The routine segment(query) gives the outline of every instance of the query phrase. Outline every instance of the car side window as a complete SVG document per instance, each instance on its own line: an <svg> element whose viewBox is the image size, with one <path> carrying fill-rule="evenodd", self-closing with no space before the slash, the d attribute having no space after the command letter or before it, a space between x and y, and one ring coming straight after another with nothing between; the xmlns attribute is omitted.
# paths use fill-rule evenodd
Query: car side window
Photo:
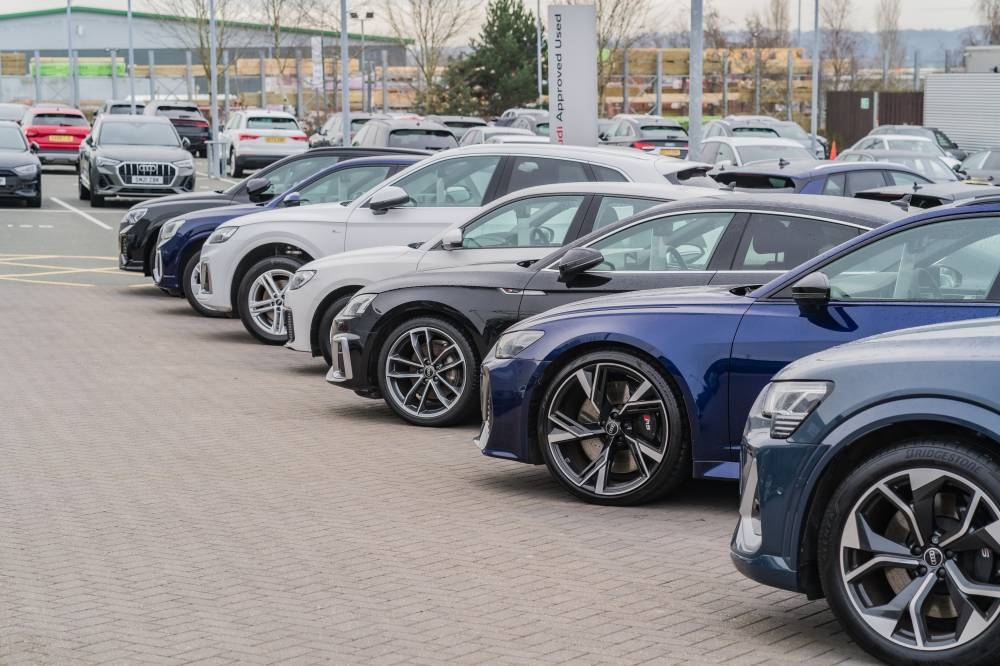
<svg viewBox="0 0 1000 666"><path fill-rule="evenodd" d="M411 200L408 206L423 207L477 207L483 205L488 189L501 158L492 155L462 157L437 161L396 181L394 185L400 187L410 195Z"/></svg>
<svg viewBox="0 0 1000 666"><path fill-rule="evenodd" d="M853 197L857 192L870 189L884 187L886 183L881 169L867 169L863 170L850 172L846 174L846 186L845 190L846 196Z"/></svg>
<svg viewBox="0 0 1000 666"><path fill-rule="evenodd" d="M719 163L724 161L728 161L733 164L737 164L736 156L733 150L729 145L720 142L718 153L714 162Z"/></svg>
<svg viewBox="0 0 1000 666"><path fill-rule="evenodd" d="M981 151L970 156L961 164L964 170L974 169L982 169L990 153L989 151Z"/></svg>
<svg viewBox="0 0 1000 666"><path fill-rule="evenodd" d="M883 140L879 138L869 138L857 146L857 148L862 150L871 149L878 149L883 147Z"/></svg>
<svg viewBox="0 0 1000 666"><path fill-rule="evenodd" d="M843 301L984 301L989 297L1000 273L1000 217L975 217L954 219L919 225L877 240L831 262L821 269L829 278L832 300Z"/></svg>
<svg viewBox="0 0 1000 666"><path fill-rule="evenodd" d="M508 193L529 187L552 184L562 183L591 181L584 164L570 160L520 156L514 158L508 185Z"/></svg>
<svg viewBox="0 0 1000 666"><path fill-rule="evenodd" d="M701 151L701 161L706 163L713 164L716 162L716 155L718 154L719 142L711 141L703 144Z"/></svg>
<svg viewBox="0 0 1000 666"><path fill-rule="evenodd" d="M572 222L586 198L582 195L552 195L532 198L511 202L487 214L470 224L464 229L462 247L466 249L485 248L548 247L558 247L564 244Z"/></svg>
<svg viewBox="0 0 1000 666"><path fill-rule="evenodd" d="M274 196L284 193L294 185L315 173L338 162L340 157L333 155L322 155L293 161L280 166L265 174L266 178L271 182L271 186L264 193Z"/></svg>
<svg viewBox="0 0 1000 666"><path fill-rule="evenodd" d="M764 270L785 271L819 255L858 235L858 228L834 222L773 214L754 213L750 217L738 248L733 266L733 270Z"/></svg>
<svg viewBox="0 0 1000 666"><path fill-rule="evenodd" d="M915 184L924 184L928 181L926 179L906 172L889 170L886 172L891 184L899 186L911 186Z"/></svg>
<svg viewBox="0 0 1000 666"><path fill-rule="evenodd" d="M594 180L601 182L628 182L628 180L621 172L616 169L591 163L590 168L594 175Z"/></svg>
<svg viewBox="0 0 1000 666"><path fill-rule="evenodd" d="M835 174L827 177L823 187L822 194L834 196L844 196L845 190L845 174Z"/></svg>
<svg viewBox="0 0 1000 666"><path fill-rule="evenodd" d="M613 196L602 196L595 218L592 230L597 230L632 216L664 202L660 200Z"/></svg>
<svg viewBox="0 0 1000 666"><path fill-rule="evenodd" d="M388 177L392 167L387 165L371 165L341 169L319 180L300 190L302 204L332 203L352 200L363 194Z"/></svg>
<svg viewBox="0 0 1000 666"><path fill-rule="evenodd" d="M735 213L706 212L666 216L646 220L593 242L588 246L601 252L604 256L604 262L595 269L601 271L659 271L702 270L706 268L725 229Z"/></svg>

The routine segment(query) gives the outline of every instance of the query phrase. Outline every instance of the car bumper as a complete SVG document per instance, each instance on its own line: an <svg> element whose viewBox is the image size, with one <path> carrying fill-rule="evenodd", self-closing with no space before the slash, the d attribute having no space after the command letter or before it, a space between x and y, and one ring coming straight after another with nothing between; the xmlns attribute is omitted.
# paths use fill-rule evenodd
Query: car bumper
<svg viewBox="0 0 1000 666"><path fill-rule="evenodd" d="M76 165L79 159L79 146L74 146L70 149L63 150L53 149L41 149L36 155L39 160L43 165L48 164L53 164Z"/></svg>
<svg viewBox="0 0 1000 666"><path fill-rule="evenodd" d="M202 250L199 269L201 282L199 291L196 295L198 302L206 309L222 313L233 313L231 295L232 268L227 269L227 263L222 258L222 253L207 243Z"/></svg>
<svg viewBox="0 0 1000 666"><path fill-rule="evenodd" d="M377 379L369 376L370 358L368 354L367 346L363 342L362 336L354 333L336 332L331 339L331 347L332 365L326 376L326 380L333 385L352 390L363 395L374 396L379 394Z"/></svg>
<svg viewBox="0 0 1000 666"><path fill-rule="evenodd" d="M772 439L768 436L754 437L752 433L744 442L741 466L741 493L738 522L731 541L731 557L736 568L748 578L769 586L805 593L812 586L803 572L813 569L812 563L800 561L800 549L809 494L804 486L821 458L824 447L811 444L797 444L788 440Z"/></svg>
<svg viewBox="0 0 1000 666"><path fill-rule="evenodd" d="M285 345L288 349L301 352L308 352L317 356L320 352L319 347L312 342L312 323L315 318L317 306L323 296L322 289L313 288L316 281L315 277L311 281L299 289L287 291L284 299L285 310L293 321L293 326L286 328L289 337Z"/></svg>
<svg viewBox="0 0 1000 666"><path fill-rule="evenodd" d="M154 280L159 287L173 293L179 293L183 291L181 283L183 266L181 265L181 259L184 246L184 241L175 236L162 243L158 244L154 253L154 267L153 272Z"/></svg>
<svg viewBox="0 0 1000 666"><path fill-rule="evenodd" d="M480 389L480 402L483 421L481 431L473 440L483 455L534 464L541 463L536 451L529 408L532 392L536 387L538 378L545 372L546 363L527 359L498 359L490 356L483 362Z"/></svg>
<svg viewBox="0 0 1000 666"><path fill-rule="evenodd" d="M173 175L169 182L158 185L140 184L135 184L125 181L117 166L99 166L91 177L90 189L92 193L107 197L152 197L184 193L193 191L195 187L195 174L193 168L175 168Z"/></svg>
<svg viewBox="0 0 1000 666"><path fill-rule="evenodd" d="M6 173L0 171L0 179L3 183L0 187L0 199L10 199L35 198L40 196L40 187L41 183L39 174L37 175L25 178L17 175L12 172Z"/></svg>
<svg viewBox="0 0 1000 666"><path fill-rule="evenodd" d="M119 269L129 271L146 272L145 259L142 246L142 239L148 224L148 220L141 220L133 224L119 227L118 248Z"/></svg>

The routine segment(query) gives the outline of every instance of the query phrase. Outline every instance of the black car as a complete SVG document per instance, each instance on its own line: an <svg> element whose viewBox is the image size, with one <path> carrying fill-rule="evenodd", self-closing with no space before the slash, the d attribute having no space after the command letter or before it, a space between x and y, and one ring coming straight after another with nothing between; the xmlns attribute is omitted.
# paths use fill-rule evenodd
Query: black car
<svg viewBox="0 0 1000 666"><path fill-rule="evenodd" d="M462 419L476 406L479 362L503 331L513 323L553 307L603 294L666 287L763 284L793 267L868 230L904 216L901 208L887 204L797 195L718 195L667 204L601 228L537 261L424 271L375 283L358 292L334 320L333 365L327 377L329 382L384 401L403 418L418 425L445 425Z"/></svg>
<svg viewBox="0 0 1000 666"><path fill-rule="evenodd" d="M619 114L613 119L611 126L599 137L604 144L634 148L658 153L665 156L683 158L688 156L689 137L686 131L678 122L656 116L625 114Z"/></svg>
<svg viewBox="0 0 1000 666"><path fill-rule="evenodd" d="M936 183L916 186L889 186L860 191L854 194L855 198L881 201L896 202L900 205L923 209L931 208L960 201L985 197L995 197L1000 195L1000 189L992 185L980 185L963 182L953 182L949 183Z"/></svg>
<svg viewBox="0 0 1000 666"><path fill-rule="evenodd" d="M189 142L189 150L193 153L204 158L207 154L207 142L211 140L211 131L209 123L195 103L179 101L155 101L148 102L143 110L144 115L162 116L168 118L182 138L187 138Z"/></svg>
<svg viewBox="0 0 1000 666"><path fill-rule="evenodd" d="M78 166L78 190L80 200L89 200L92 207L102 207L107 197L153 197L192 192L195 186L195 174L194 161L187 149L188 141L179 137L174 127L166 118L135 115L121 115L101 114L95 122L91 132L81 144Z"/></svg>
<svg viewBox="0 0 1000 666"><path fill-rule="evenodd" d="M34 154L37 150L37 145L29 144L21 127L15 122L7 120L0 120L0 199L11 199L24 200L29 208L37 208L41 206L41 163Z"/></svg>
<svg viewBox="0 0 1000 666"><path fill-rule="evenodd" d="M881 125L869 132L869 136L886 135L907 135L924 137L933 141L947 154L957 160L964 160L969 154L963 150L940 129L932 127L903 124L905 125Z"/></svg>
<svg viewBox="0 0 1000 666"><path fill-rule="evenodd" d="M166 196L154 201L143 202L132 207L119 224L119 269L152 275L153 255L160 227L169 219L191 211L235 204L267 201L318 170L348 159L360 157L396 154L427 155L425 151L385 148L328 147L308 150L273 163L224 191L200 192Z"/></svg>
<svg viewBox="0 0 1000 666"><path fill-rule="evenodd" d="M888 664L996 665L1000 656L1000 399L996 390L1000 364L1000 319L989 318L900 330L837 347L797 360L775 376L752 407L743 435L740 517L731 545L732 559L742 573L763 584L826 598L832 610L858 644ZM940 265L942 281L962 275Z"/></svg>
<svg viewBox="0 0 1000 666"><path fill-rule="evenodd" d="M376 148L380 147L405 148L434 151L457 147L458 143L453 133L445 126L433 121L396 118L385 116L371 118L355 135L352 142L352 146Z"/></svg>

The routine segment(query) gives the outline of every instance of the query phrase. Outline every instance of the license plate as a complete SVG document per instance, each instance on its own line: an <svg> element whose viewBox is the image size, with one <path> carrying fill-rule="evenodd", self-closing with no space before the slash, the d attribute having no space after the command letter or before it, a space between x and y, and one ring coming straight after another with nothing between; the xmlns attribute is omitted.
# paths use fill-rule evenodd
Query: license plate
<svg viewBox="0 0 1000 666"><path fill-rule="evenodd" d="M50 142L67 143L74 141L74 137L69 135L50 135L48 138Z"/></svg>
<svg viewBox="0 0 1000 666"><path fill-rule="evenodd" d="M668 156L677 157L681 155L681 150L677 148L661 148L659 152L664 156Z"/></svg>
<svg viewBox="0 0 1000 666"><path fill-rule="evenodd" d="M285 137L277 136L274 136L270 137L266 137L266 142L271 143L282 143L285 141Z"/></svg>
<svg viewBox="0 0 1000 666"><path fill-rule="evenodd" d="M163 183L163 178L158 176L140 176L132 176L131 180L133 184L162 185Z"/></svg>
<svg viewBox="0 0 1000 666"><path fill-rule="evenodd" d="M0 186L5 186L6 184L6 177L0 177Z"/></svg>

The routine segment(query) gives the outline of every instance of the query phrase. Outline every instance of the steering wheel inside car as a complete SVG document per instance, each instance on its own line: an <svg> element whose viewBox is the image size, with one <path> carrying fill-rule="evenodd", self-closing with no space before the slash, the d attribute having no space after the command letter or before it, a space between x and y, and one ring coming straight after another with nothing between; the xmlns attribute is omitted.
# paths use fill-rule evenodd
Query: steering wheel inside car
<svg viewBox="0 0 1000 666"><path fill-rule="evenodd" d="M530 240L533 245L551 245L554 239L554 232L552 229L545 227L536 227L531 229L530 234Z"/></svg>
<svg viewBox="0 0 1000 666"><path fill-rule="evenodd" d="M667 257L669 265L670 260L674 260L674 261L680 270L687 270L687 264L680 252L673 246L668 245L664 247L664 252Z"/></svg>

